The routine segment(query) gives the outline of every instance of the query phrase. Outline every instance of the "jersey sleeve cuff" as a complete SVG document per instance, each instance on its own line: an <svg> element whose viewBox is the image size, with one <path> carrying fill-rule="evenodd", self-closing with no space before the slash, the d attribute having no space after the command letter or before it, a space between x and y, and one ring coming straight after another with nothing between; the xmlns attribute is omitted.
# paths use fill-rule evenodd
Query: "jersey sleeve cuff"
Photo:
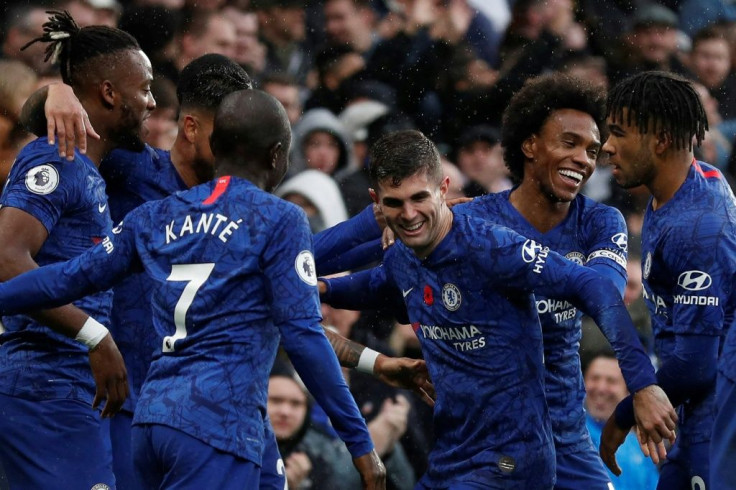
<svg viewBox="0 0 736 490"><path fill-rule="evenodd" d="M616 425L623 430L629 430L635 424L635 420L633 402L633 396L629 395L618 404L614 412Z"/></svg>

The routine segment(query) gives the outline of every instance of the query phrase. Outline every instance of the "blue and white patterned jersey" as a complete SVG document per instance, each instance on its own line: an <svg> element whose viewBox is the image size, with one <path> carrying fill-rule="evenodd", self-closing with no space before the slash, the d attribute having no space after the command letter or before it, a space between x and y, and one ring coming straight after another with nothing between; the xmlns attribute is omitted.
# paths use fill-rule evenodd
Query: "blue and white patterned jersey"
<svg viewBox="0 0 736 490"><path fill-rule="evenodd" d="M111 216L115 223L119 222L131 211L145 202L162 199L176 192L188 189L171 161L170 152L146 146L142 152L115 149L101 162L100 171L106 183ZM145 273L137 273L126 278L113 288L114 293L110 329L125 361L131 393L123 408L132 413L155 350L161 342L152 325L151 293L154 283L150 281Z"/></svg>
<svg viewBox="0 0 736 490"><path fill-rule="evenodd" d="M589 266L611 278L622 290L626 281L627 234L625 222L620 212L614 208L600 204L582 195L578 195L570 204L569 212L563 221L553 229L545 233L540 232L517 211L509 200L511 190L479 197L471 202L454 208L457 213L466 213L507 227L546 246L575 263ZM550 298L537 294L537 309L542 327L544 346L545 380L545 393L550 412L556 451L573 452L590 446L583 405L585 391L580 364L579 345L582 333L581 326L582 313L567 301ZM641 347L641 356L633 358L639 362L650 363ZM637 371L640 366L634 363L629 370Z"/></svg>
<svg viewBox="0 0 736 490"><path fill-rule="evenodd" d="M49 145L45 137L31 142L22 149L13 165L0 201L0 206L18 208L40 221L48 232L48 237L34 259L41 266L67 260L81 254L110 234L111 222L104 182L93 162L85 156L75 152L74 162L59 158L58 147ZM1 318L7 331L0 338L0 392L32 399L77 398L91 403L95 388L89 365L86 347L67 337L56 333L26 316L14 315ZM101 323L108 323L112 296L112 292L101 292L76 301L75 305L97 318Z"/></svg>
<svg viewBox="0 0 736 490"><path fill-rule="evenodd" d="M642 235L642 249L644 296L651 316L657 354L665 364L674 352L675 336L699 335L725 337L734 318L736 273L736 207L733 194L721 173L714 167L706 163L694 161L685 181L672 198L657 210L653 210L651 200L646 210ZM715 412L714 394L712 390L706 397L688 400L679 410L680 420L678 438L681 445L709 440ZM733 378L736 374L733 341L723 347L721 372Z"/></svg>
<svg viewBox="0 0 736 490"><path fill-rule="evenodd" d="M554 482L555 456L548 411L544 394L542 336L533 290L562 299L575 300L604 325L631 324L618 292L611 282L509 229L491 224L475 217L456 214L452 229L428 258L421 260L400 242L386 252L383 267L351 277L328 280L326 299L338 307L370 303L372 297L392 299L401 294L411 323L419 339L437 394L434 416L437 442L430 455L429 469L422 482L429 487L445 487L454 482L471 481L483 484L504 482L520 484L527 488L549 488ZM654 383L654 373L642 372L632 382L639 387Z"/></svg>
<svg viewBox="0 0 736 490"><path fill-rule="evenodd" d="M111 285L129 273L143 268L154 284L152 300L154 329L162 340L143 385L135 411L134 424L160 424L172 427L221 450L260 464L263 450L268 377L280 340L305 385L329 415L334 427L354 457L365 455L374 448L364 422L348 390L335 355L319 323L321 319L311 235L305 213L296 206L263 191L244 179L224 177L165 199L146 203L135 209L113 230L114 240L108 238L84 255L46 269L36 269L0 285L0 311L17 311L39 304L53 305Z"/></svg>

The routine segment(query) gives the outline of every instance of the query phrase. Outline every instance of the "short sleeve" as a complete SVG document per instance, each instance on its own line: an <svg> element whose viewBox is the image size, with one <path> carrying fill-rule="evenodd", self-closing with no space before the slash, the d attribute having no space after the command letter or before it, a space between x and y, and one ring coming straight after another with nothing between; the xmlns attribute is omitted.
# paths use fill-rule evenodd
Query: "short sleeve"
<svg viewBox="0 0 736 490"><path fill-rule="evenodd" d="M75 191L75 179L70 175L74 170L65 168L79 163L75 162L67 165L58 162L46 161L37 159L20 159L13 165L7 184L0 200L0 204L4 207L12 207L22 210L38 219L50 233L73 198Z"/></svg>

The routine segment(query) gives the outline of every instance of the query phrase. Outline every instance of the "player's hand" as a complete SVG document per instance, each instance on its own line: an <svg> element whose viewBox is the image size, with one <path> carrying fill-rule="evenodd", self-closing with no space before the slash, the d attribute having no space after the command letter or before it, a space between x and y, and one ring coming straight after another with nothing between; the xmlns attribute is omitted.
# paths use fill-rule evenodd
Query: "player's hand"
<svg viewBox="0 0 736 490"><path fill-rule="evenodd" d="M634 393L633 399L634 412L638 428L641 430L642 434L652 441L655 445L659 445L663 439L667 439L673 444L675 440L675 429L678 418L676 413L665 393L658 385L650 385Z"/></svg>
<svg viewBox="0 0 736 490"><path fill-rule="evenodd" d="M92 406L95 410L106 397L106 402L102 412L102 417L111 417L119 411L129 394L129 388L127 378L127 373L123 358L109 332L89 353L89 360L96 387L96 391Z"/></svg>
<svg viewBox="0 0 736 490"><path fill-rule="evenodd" d="M470 197L457 197L459 198L450 199L446 200L446 203L449 208L451 208L456 205L465 203L473 201L474 198Z"/></svg>
<svg viewBox="0 0 736 490"><path fill-rule="evenodd" d="M635 427L637 437L641 450L646 457L650 457L654 464L658 464L666 458L667 453L664 440L657 444L656 444L642 432L638 426Z"/></svg>
<svg viewBox="0 0 736 490"><path fill-rule="evenodd" d="M436 397L434 386L431 382L425 361L418 359L388 357L382 354L377 357L373 370L374 375L387 384L391 386L412 390L416 393L430 406L434 406L434 401Z"/></svg>
<svg viewBox="0 0 736 490"><path fill-rule="evenodd" d="M45 103L44 110L47 121L47 131L49 144L54 144L55 138L58 138L58 148L60 156L70 161L74 159L74 147L78 147L80 153L86 153L87 145L87 136L96 139L100 138L93 128L86 111L75 95L71 87L62 83L49 84L47 99Z"/></svg>
<svg viewBox="0 0 736 490"><path fill-rule="evenodd" d="M364 490L385 490L386 486L386 470L376 451L372 451L360 457L353 459L354 465L360 474Z"/></svg>
<svg viewBox="0 0 736 490"><path fill-rule="evenodd" d="M615 421L615 413L608 419L602 431L599 450L601 458L610 471L617 476L621 475L621 470L616 461L615 454L618 449L624 442L629 431L619 428Z"/></svg>

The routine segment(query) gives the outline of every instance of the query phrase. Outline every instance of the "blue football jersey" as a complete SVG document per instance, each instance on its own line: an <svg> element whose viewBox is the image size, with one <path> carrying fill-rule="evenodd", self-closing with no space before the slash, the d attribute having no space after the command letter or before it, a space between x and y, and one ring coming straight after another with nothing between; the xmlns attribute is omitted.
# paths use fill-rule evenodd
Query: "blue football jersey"
<svg viewBox="0 0 736 490"><path fill-rule="evenodd" d="M115 149L101 162L100 171L106 183L111 216L114 222L119 222L131 211L145 202L162 199L187 188L171 161L170 152L146 146L142 152ZM155 350L161 343L152 324L151 296L153 284L144 273L131 274L112 289L114 293L110 329L126 364L130 394L124 405L124 409L132 413Z"/></svg>
<svg viewBox="0 0 736 490"><path fill-rule="evenodd" d="M657 354L665 364L673 353L675 336L700 335L724 337L733 321L736 302L733 286L736 280L736 208L733 194L719 170L706 163L694 161L685 181L672 198L657 210L653 210L651 200L646 209L642 234L643 279L644 295L651 316ZM678 441L683 445L710 440L715 411L714 392L688 401L678 410L680 419ZM734 377L736 362L733 358L734 346L731 342L723 347L721 370Z"/></svg>
<svg viewBox="0 0 736 490"><path fill-rule="evenodd" d="M41 266L67 260L81 254L110 234L111 222L104 182L94 163L76 151L74 161L70 162L59 157L57 147L49 145L45 137L31 142L22 149L13 165L0 200L0 206L20 209L40 221L48 232L48 238L33 259ZM47 398L77 398L91 403L94 392L94 384L87 357L87 348L74 340L54 332L26 316L14 315L1 318L7 331L0 337L0 392L32 399ZM100 292L73 303L103 323L108 323L112 292Z"/></svg>
<svg viewBox="0 0 736 490"><path fill-rule="evenodd" d="M437 393L434 416L437 442L430 455L429 469L422 482L429 487L445 487L454 482L471 481L479 483L522 482L528 488L548 488L555 481L554 449L544 389L542 334L533 291L563 299L574 299L586 305L589 314L606 325L630 322L616 288L597 274L504 227L496 226L474 217L457 214L451 231L426 260L420 260L400 242L386 252L383 266L357 276L329 280L327 298L337 305L360 304L368 296L387 297L402 295L408 317L420 341ZM654 382L654 372L643 372L632 382L643 387ZM342 295L337 290L352 281L356 287ZM616 315L615 321L605 315Z"/></svg>
<svg viewBox="0 0 736 490"><path fill-rule="evenodd" d="M568 215L557 227L545 233L541 233L516 210L509 200L511 190L475 198L472 202L454 207L457 213L466 213L507 227L550 248L573 262L607 272L608 278L613 275L622 289L626 282L627 232L625 222L620 212L614 208L600 204L582 195L578 195L570 204ZM579 345L582 333L581 324L582 314L568 301L545 297L537 293L536 304L543 332L545 373L545 391L551 419L556 451L564 453L577 451L590 446L583 405L585 391L580 364ZM639 362L650 363L642 350ZM631 368L636 371L640 367L635 364Z"/></svg>
<svg viewBox="0 0 736 490"><path fill-rule="evenodd" d="M216 448L260 464L264 443L268 375L280 341L308 389L329 415L334 427L354 457L367 454L373 447L363 419L348 390L335 355L319 323L321 319L312 244L306 215L300 208L263 191L244 179L225 177L164 199L146 203L132 211L101 244L82 256L46 269L36 269L0 285L0 311L21 311L37 304L55 305L97 289L107 288L132 271L144 269L154 285L152 300L154 328L161 339L135 409L134 424L159 424L173 427Z"/></svg>

